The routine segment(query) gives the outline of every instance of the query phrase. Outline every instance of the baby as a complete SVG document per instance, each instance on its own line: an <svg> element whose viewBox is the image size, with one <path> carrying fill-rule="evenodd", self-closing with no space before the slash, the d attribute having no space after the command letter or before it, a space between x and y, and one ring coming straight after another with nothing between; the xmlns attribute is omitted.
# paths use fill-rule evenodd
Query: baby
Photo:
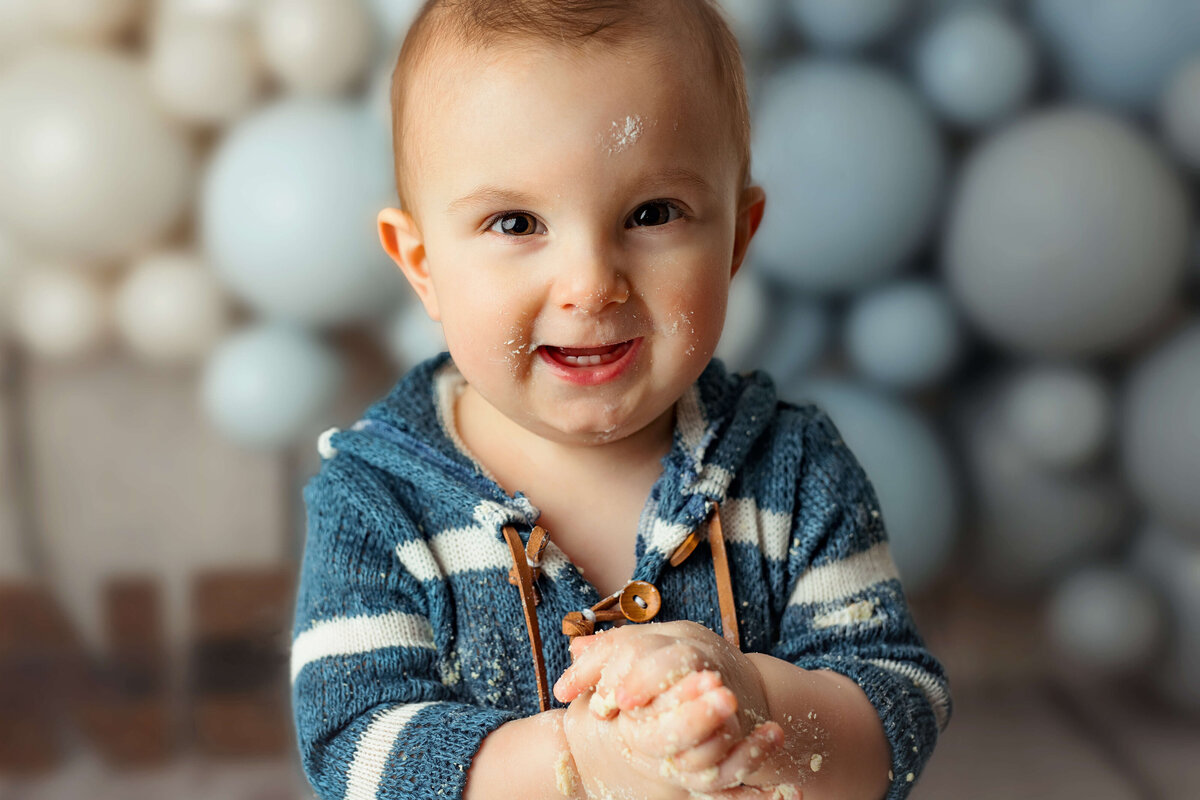
<svg viewBox="0 0 1200 800"><path fill-rule="evenodd" d="M828 418L815 408L780 403L765 375L730 376L712 356L724 323L728 289L763 215L764 193L749 181L749 126L744 78L736 42L711 0L431 0L412 25L392 81L398 208L379 213L381 242L446 335L449 353L418 366L352 428L322 437L323 470L307 485L308 534L298 599L292 662L293 698L303 765L320 798L338 798L899 798L908 794L951 711L945 677L913 626L888 548L875 494Z"/></svg>

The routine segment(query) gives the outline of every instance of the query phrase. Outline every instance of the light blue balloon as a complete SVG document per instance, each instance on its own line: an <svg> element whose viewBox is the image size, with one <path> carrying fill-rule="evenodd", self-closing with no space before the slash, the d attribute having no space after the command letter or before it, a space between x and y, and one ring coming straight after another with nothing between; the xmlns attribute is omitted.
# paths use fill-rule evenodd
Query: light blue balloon
<svg viewBox="0 0 1200 800"><path fill-rule="evenodd" d="M311 99L286 99L241 122L222 142L209 165L201 201L203 243L218 274L231 291L267 317L313 325L337 324L372 316L394 307L405 283L379 245L375 219L380 208L395 204L391 150L386 134L366 109L339 102Z"/></svg>
<svg viewBox="0 0 1200 800"><path fill-rule="evenodd" d="M982 126L994 123L1012 114L1028 99L1034 85L1036 56L1032 38L1004 13L986 6L973 6L946 15L935 23L919 44L917 56L917 73L923 90L937 109L950 120L966 126Z"/></svg>
<svg viewBox="0 0 1200 800"><path fill-rule="evenodd" d="M937 578L949 560L956 539L959 513L959 492L948 453L928 423L902 403L862 387L840 381L815 380L801 387L788 399L813 402L828 413L875 488L890 542L890 549L907 592L919 591Z"/></svg>
<svg viewBox="0 0 1200 800"><path fill-rule="evenodd" d="M886 386L901 389L915 389L931 385L946 376L957 362L965 346L962 327L952 303L943 288L925 280L913 280L882 288L860 297L851 308L845 321L845 342L847 351L856 368L866 377Z"/></svg>
<svg viewBox="0 0 1200 800"><path fill-rule="evenodd" d="M754 247L763 267L784 281L801 289L829 292L857 290L897 271L925 236L934 217L944 182L945 160L937 128L914 94L888 73L865 64L813 61L796 62L774 77L763 91L754 152L755 170L767 192L766 216Z"/></svg>
<svg viewBox="0 0 1200 800"><path fill-rule="evenodd" d="M834 337L834 319L828 305L815 298L770 287L766 327L768 335L758 351L747 359L746 366L763 369L782 387L788 387L806 379L809 373L827 351Z"/></svg>
<svg viewBox="0 0 1200 800"><path fill-rule="evenodd" d="M312 433L326 419L338 391L342 373L337 355L305 329L285 324L267 323L236 333L220 344L207 362L202 381L202 403L212 423L225 435L237 443L253 448L281 448L295 442L299 437Z"/></svg>
<svg viewBox="0 0 1200 800"><path fill-rule="evenodd" d="M811 42L826 48L849 48L862 46L878 40L893 29L910 7L910 0L790 0L789 7L795 20Z"/></svg>
<svg viewBox="0 0 1200 800"><path fill-rule="evenodd" d="M1048 42L1070 88L1083 97L1129 110L1146 110L1157 101L1166 82L1185 57L1200 48L1200 4L1193 0L1033 0L1032 18L1036 27Z"/></svg>

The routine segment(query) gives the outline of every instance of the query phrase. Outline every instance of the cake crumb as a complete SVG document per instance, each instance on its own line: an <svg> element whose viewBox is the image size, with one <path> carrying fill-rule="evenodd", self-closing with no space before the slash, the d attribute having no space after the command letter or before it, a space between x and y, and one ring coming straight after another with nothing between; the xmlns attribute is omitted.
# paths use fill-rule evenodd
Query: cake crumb
<svg viewBox="0 0 1200 800"><path fill-rule="evenodd" d="M578 777L570 761L570 755L568 751L561 751L555 764L556 786L560 794L567 797L575 796L578 786Z"/></svg>

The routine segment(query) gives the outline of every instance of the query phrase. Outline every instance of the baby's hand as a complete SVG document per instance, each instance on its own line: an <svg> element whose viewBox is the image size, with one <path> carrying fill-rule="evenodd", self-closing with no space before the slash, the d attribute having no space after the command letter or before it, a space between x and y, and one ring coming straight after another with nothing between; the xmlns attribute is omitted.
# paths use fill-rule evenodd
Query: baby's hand
<svg viewBox="0 0 1200 800"><path fill-rule="evenodd" d="M619 729L623 714L614 719L600 719L588 709L592 692L584 691L570 704L564 722L564 731L578 771L578 779L586 798L606 798L635 797L641 800L787 800L800 800L799 787L785 786L754 787L737 785L736 780L731 788L721 789L715 785L718 781L702 775L686 777L683 786L679 779L682 774L672 767L670 761L652 757L631 747ZM753 763L753 756L745 763ZM748 752L737 757L747 757ZM681 681L677 688L687 681Z"/></svg>
<svg viewBox="0 0 1200 800"><path fill-rule="evenodd" d="M767 719L765 694L757 671L747 658L721 638L697 623L677 622L622 627L598 636L577 638L572 644L574 663L555 684L555 695L565 703L595 685L589 704L594 715L605 720L620 712L616 720L619 733L630 749L658 761L662 775L683 788L701 791L737 786L783 744L782 728Z"/></svg>

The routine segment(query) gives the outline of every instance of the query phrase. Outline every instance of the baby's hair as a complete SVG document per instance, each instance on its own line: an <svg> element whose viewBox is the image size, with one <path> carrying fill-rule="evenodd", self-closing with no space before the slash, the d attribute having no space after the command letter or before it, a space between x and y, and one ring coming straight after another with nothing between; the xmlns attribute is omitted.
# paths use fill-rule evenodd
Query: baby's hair
<svg viewBox="0 0 1200 800"><path fill-rule="evenodd" d="M745 75L738 42L714 0L427 0L410 28L394 68L391 89L393 143L396 186L402 208L409 210L405 189L404 134L409 83L414 72L435 45L449 41L462 46L485 48L500 42L522 45L551 43L582 50L589 42L597 41L634 47L652 43L662 25L682 24L708 63L730 120L731 135L741 163L741 185L749 182L750 148L750 125Z"/></svg>

